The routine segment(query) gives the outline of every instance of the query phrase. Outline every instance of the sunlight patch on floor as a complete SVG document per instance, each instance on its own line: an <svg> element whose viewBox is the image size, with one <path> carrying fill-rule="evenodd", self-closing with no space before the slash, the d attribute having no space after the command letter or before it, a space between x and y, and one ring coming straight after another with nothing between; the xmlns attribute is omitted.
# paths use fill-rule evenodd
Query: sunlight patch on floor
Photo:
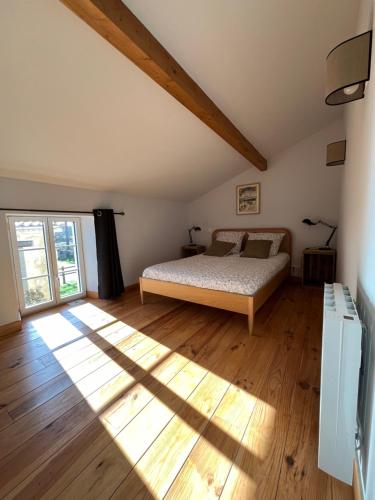
<svg viewBox="0 0 375 500"><path fill-rule="evenodd" d="M84 336L76 327L60 314L56 313L39 319L33 320L31 323L48 347L52 350L71 341L81 338Z"/></svg>
<svg viewBox="0 0 375 500"><path fill-rule="evenodd" d="M86 325L91 329L95 330L111 323L117 320L115 317L105 312L101 309L97 307L90 303L85 303L85 304L73 307L69 309L69 312Z"/></svg>
<svg viewBox="0 0 375 500"><path fill-rule="evenodd" d="M51 349L68 342L73 342L55 350L53 354L91 409L96 413L104 428L113 439L113 444L132 465L152 491L155 485L148 482L147 477L143 478L143 472L150 467L147 458L142 456L167 426L174 434L184 436L193 444L205 427L201 425L208 419L228 388L227 395L234 394L227 400L237 408L232 413L233 421L229 424L229 415L217 413L208 425L214 426L221 437L218 443L207 441L207 446L221 459L220 443L225 436L255 458L260 459L267 454L266 446L274 424L274 409L264 402L261 425L254 429L256 447L252 445L251 433L241 446L236 420L241 414L252 415L257 399L246 390L229 384L225 378L207 369L197 361L192 360L169 347L89 303L70 308L69 312L94 331L86 337L65 318L58 313L33 322L35 327ZM109 356L102 347L107 344L111 347ZM263 431L266 437L262 441ZM175 446L179 446L177 439Z"/></svg>
<svg viewBox="0 0 375 500"><path fill-rule="evenodd" d="M68 358L63 366L66 367L72 366L72 362L78 363L82 360L88 357L88 349L91 357L92 355L103 353L103 350L96 346L88 337L84 336L84 337L68 345L62 347L52 352L57 361L61 364L64 359Z"/></svg>
<svg viewBox="0 0 375 500"><path fill-rule="evenodd" d="M259 404L255 408L244 436L243 441L245 447L253 454L257 456L260 460L264 460L267 456L270 448L273 444L275 433L275 426L276 412L275 408L270 405L263 400L259 400Z"/></svg>
<svg viewBox="0 0 375 500"><path fill-rule="evenodd" d="M221 495L219 500L233 500L233 498L237 498L238 492L236 496L236 487L242 493L242 497L251 500L256 500L259 498L256 493L257 487L257 482L247 473L243 470L234 462L228 477Z"/></svg>
<svg viewBox="0 0 375 500"><path fill-rule="evenodd" d="M113 345L127 338L133 334L137 332L137 330L129 325L121 321L117 321L109 325L101 328L96 331L96 334L104 338Z"/></svg>

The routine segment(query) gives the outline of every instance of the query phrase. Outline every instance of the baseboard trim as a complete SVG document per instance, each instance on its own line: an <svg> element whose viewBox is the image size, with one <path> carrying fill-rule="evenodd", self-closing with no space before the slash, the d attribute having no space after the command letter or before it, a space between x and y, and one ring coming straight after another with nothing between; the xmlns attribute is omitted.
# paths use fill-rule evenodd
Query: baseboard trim
<svg viewBox="0 0 375 500"><path fill-rule="evenodd" d="M128 292L134 290L139 289L139 282L132 284L125 287L125 291Z"/></svg>
<svg viewBox="0 0 375 500"><path fill-rule="evenodd" d="M7 324L1 325L0 326L0 336L4 336L10 334L18 332L22 327L22 320L18 320Z"/></svg>
<svg viewBox="0 0 375 500"><path fill-rule="evenodd" d="M98 299L99 297L99 295L97 291L89 291L89 289L86 293L86 297L89 298L94 299ZM129 292L134 290L139 289L139 283L135 283L125 287L125 292Z"/></svg>
<svg viewBox="0 0 375 500"><path fill-rule="evenodd" d="M364 490L362 476L359 465L358 459L358 455L356 455L353 465L353 488L354 500L364 500L365 496L364 495Z"/></svg>
<svg viewBox="0 0 375 500"><path fill-rule="evenodd" d="M299 277L290 275L288 278L288 281L291 283L301 285L301 278Z"/></svg>

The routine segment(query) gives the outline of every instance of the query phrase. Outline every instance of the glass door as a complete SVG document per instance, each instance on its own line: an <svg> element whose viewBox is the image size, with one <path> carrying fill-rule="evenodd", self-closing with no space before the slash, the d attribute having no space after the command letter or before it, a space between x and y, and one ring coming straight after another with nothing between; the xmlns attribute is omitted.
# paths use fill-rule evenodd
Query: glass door
<svg viewBox="0 0 375 500"><path fill-rule="evenodd" d="M49 246L47 218L27 217L9 217L14 263L21 313L32 311L55 304L56 298L54 291L52 276L52 267Z"/></svg>
<svg viewBox="0 0 375 500"><path fill-rule="evenodd" d="M68 299L77 298L84 295L86 291L84 283L85 283L83 272L84 266L80 264L83 262L83 258L80 227L80 222L78 218L75 219L71 218L61 218L49 219L51 242L54 254L53 258L55 270L56 293L59 302Z"/></svg>
<svg viewBox="0 0 375 500"><path fill-rule="evenodd" d="M33 312L66 301L85 296L86 292L80 224L79 218L58 218L25 216L21 217L9 216L9 221L14 263L21 314Z"/></svg>

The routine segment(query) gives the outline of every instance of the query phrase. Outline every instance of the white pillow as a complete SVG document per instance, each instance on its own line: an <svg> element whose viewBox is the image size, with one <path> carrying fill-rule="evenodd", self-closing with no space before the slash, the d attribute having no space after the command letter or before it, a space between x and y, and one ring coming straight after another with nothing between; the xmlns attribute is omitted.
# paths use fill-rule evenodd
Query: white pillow
<svg viewBox="0 0 375 500"><path fill-rule="evenodd" d="M235 247L231 250L230 254L239 254L241 250L241 246L245 232L231 231L222 231L217 233L216 234L216 240L228 242L235 243Z"/></svg>
<svg viewBox="0 0 375 500"><path fill-rule="evenodd" d="M250 232L252 233L247 233L248 235L248 239L251 240L272 240L272 243L269 256L275 256L278 254L281 243L284 236L284 233L270 233Z"/></svg>

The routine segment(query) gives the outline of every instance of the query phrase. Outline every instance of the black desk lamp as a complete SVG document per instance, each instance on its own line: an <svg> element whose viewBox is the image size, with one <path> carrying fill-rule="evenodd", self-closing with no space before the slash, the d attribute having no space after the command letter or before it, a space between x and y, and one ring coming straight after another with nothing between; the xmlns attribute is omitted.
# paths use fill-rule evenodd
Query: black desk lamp
<svg viewBox="0 0 375 500"><path fill-rule="evenodd" d="M319 220L316 222L311 221L311 219L305 218L302 222L310 226L312 225L316 225L321 224L332 229L332 231L328 239L325 244L325 247L319 249L321 249L322 250L331 248L329 246L329 244L330 242L337 229L337 226L333 225L331 225L321 220Z"/></svg>
<svg viewBox="0 0 375 500"><path fill-rule="evenodd" d="M192 231L201 231L201 228L198 226L192 226L188 231L189 233L189 237L190 243L191 245L195 244L193 242L192 235Z"/></svg>

